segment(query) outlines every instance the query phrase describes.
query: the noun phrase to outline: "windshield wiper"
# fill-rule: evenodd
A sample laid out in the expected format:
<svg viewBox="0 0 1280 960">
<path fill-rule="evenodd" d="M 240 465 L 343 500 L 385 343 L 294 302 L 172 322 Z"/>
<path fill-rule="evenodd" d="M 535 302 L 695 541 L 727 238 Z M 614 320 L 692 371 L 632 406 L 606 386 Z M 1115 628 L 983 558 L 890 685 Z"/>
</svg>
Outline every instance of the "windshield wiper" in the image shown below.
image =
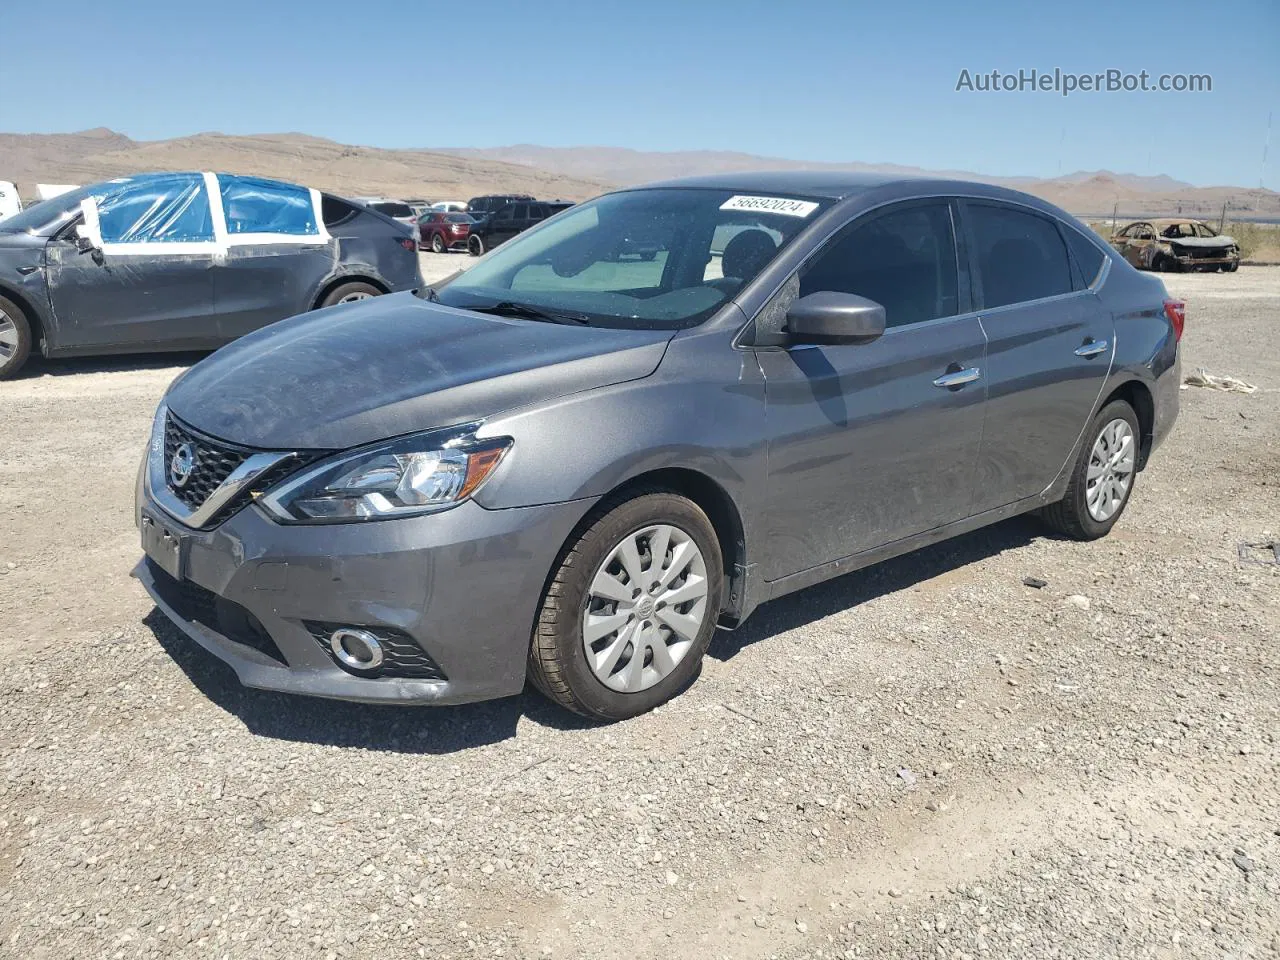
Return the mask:
<svg viewBox="0 0 1280 960">
<path fill-rule="evenodd" d="M 497 315 L 518 317 L 553 323 L 590 325 L 590 319 L 585 315 L 547 310 L 528 304 L 507 300 L 485 305 L 466 308 L 477 312 Z"/>
</svg>

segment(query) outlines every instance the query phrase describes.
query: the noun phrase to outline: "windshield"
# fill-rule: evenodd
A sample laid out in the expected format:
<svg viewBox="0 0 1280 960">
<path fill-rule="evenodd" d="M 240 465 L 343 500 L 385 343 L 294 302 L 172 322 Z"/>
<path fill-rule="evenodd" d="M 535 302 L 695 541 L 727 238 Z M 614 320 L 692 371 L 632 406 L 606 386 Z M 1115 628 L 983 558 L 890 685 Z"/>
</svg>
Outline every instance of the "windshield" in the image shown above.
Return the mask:
<svg viewBox="0 0 1280 960">
<path fill-rule="evenodd" d="M 414 216 L 414 212 L 407 204 L 395 202 L 377 202 L 370 204 L 371 208 L 390 217 L 397 218 L 408 218 Z"/>
<path fill-rule="evenodd" d="M 438 300 L 450 306 L 481 309 L 500 303 L 516 302 L 551 313 L 569 312 L 594 325 L 638 329 L 679 329 L 701 323 L 756 276 L 828 201 L 736 195 L 728 190 L 694 189 L 652 189 L 611 194 L 575 207 L 510 241 L 438 291 Z"/>
<path fill-rule="evenodd" d="M 82 187 L 50 199 L 44 200 L 27 207 L 22 211 L 0 222 L 0 232 L 17 233 L 29 231 L 38 235 L 51 236 L 64 224 L 79 213 L 81 200 L 89 196 L 94 187 Z M 104 185 L 96 185 L 100 194 Z"/>
</svg>

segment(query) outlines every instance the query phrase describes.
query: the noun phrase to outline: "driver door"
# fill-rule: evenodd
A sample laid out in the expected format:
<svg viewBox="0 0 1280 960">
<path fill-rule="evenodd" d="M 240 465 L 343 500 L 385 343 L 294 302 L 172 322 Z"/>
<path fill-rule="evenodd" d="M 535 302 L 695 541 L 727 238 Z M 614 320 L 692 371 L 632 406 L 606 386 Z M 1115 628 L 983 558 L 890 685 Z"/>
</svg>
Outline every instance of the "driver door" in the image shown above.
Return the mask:
<svg viewBox="0 0 1280 960">
<path fill-rule="evenodd" d="M 767 483 L 765 497 L 765 579 L 771 581 L 970 517 L 985 413 L 986 338 L 977 314 L 971 312 L 967 276 L 959 272 L 952 204 L 941 198 L 893 205 L 858 218 L 824 246 L 778 296 L 802 296 L 821 291 L 859 294 L 886 308 L 886 333 L 871 343 L 760 348 L 755 351 L 766 382 Z"/>
<path fill-rule="evenodd" d="M 105 196 L 86 200 L 85 220 L 93 249 L 81 252 L 75 228 L 66 229 L 46 247 L 49 296 L 65 346 L 123 352 L 150 347 L 207 349 L 220 343 L 216 325 L 213 278 L 216 251 L 207 190 L 201 174 L 184 174 L 133 178 Z"/>
</svg>

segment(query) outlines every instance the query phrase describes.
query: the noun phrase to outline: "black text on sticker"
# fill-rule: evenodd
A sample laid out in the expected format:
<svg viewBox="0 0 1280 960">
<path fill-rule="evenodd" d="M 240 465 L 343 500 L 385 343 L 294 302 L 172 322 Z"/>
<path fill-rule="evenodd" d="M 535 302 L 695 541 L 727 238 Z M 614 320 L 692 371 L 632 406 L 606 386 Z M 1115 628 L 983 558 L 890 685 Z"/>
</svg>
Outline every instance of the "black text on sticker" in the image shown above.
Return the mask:
<svg viewBox="0 0 1280 960">
<path fill-rule="evenodd" d="M 797 217 L 807 217 L 819 207 L 816 202 L 776 197 L 752 196 L 735 195 L 723 203 L 719 209 L 771 213 Z"/>
</svg>

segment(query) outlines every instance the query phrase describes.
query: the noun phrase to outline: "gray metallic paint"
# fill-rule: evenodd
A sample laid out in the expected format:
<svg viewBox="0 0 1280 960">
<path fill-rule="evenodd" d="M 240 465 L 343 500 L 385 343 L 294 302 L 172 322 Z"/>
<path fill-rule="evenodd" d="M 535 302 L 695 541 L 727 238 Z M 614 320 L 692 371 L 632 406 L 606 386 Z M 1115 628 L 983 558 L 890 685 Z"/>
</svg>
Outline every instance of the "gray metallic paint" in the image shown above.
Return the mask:
<svg viewBox="0 0 1280 960">
<path fill-rule="evenodd" d="M 470 504 L 420 519 L 305 528 L 276 526 L 253 506 L 210 533 L 197 534 L 190 573 L 197 582 L 266 611 L 290 647 L 306 647 L 290 624 L 299 617 L 398 626 L 420 640 L 450 674 L 449 699 L 478 699 L 520 689 L 536 605 L 558 553 L 595 504 L 623 485 L 656 475 L 701 477 L 741 526 L 724 549 L 731 581 L 723 618 L 738 623 L 763 601 L 1053 501 L 1062 493 L 1088 420 L 1116 390 L 1147 390 L 1154 414 L 1145 454 L 1165 436 L 1177 414 L 1178 354 L 1159 279 L 1138 274 L 1105 245 L 1094 243 L 1110 261 L 1091 290 L 1002 311 L 979 311 L 893 330 L 869 345 L 784 347 L 777 334 L 796 269 L 850 219 L 889 203 L 923 197 L 975 197 L 1025 205 L 1069 226 L 1070 216 L 1035 198 L 985 185 L 802 174 L 740 175 L 675 183 L 839 199 L 814 219 L 760 276 L 702 326 L 674 333 L 601 330 L 495 319 L 396 296 L 280 324 L 204 361 L 173 387 L 167 401 L 192 424 L 231 441 L 277 447 L 346 445 L 485 418 L 480 435 L 514 437 L 513 449 Z M 195 636 L 255 685 L 342 697 L 439 700 L 440 692 L 398 682 L 350 679 L 307 647 L 300 674 L 239 666 L 227 642 Z M 989 375 L 959 390 L 939 389 L 931 381 L 953 364 L 979 364 Z M 289 563 L 286 589 L 261 597 L 253 566 L 265 560 Z M 1087 361 L 1072 352 L 1087 337 L 1108 336 L 1113 350 Z M 970 266 L 961 254 L 961 299 L 969 296 Z M 1032 444 L 1034 459 L 1018 455 L 1017 439 Z"/>
</svg>

